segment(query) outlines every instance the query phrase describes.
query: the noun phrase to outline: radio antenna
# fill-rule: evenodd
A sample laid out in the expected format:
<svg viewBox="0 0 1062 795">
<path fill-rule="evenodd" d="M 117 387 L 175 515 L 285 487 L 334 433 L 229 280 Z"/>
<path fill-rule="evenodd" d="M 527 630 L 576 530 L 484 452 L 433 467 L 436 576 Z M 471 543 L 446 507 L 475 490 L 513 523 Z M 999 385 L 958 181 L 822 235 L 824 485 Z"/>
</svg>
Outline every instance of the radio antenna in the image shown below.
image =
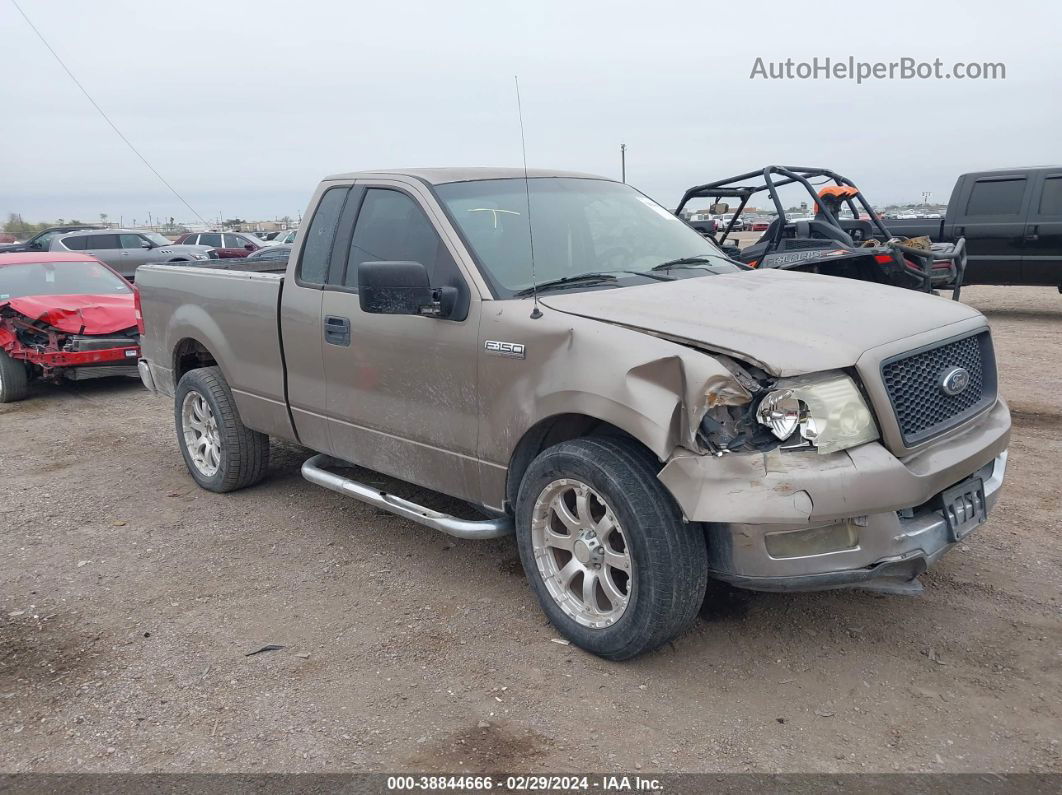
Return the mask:
<svg viewBox="0 0 1062 795">
<path fill-rule="evenodd" d="M 520 127 L 525 190 L 530 250 L 530 258 L 532 282 L 533 308 L 530 319 L 538 319 L 542 317 L 542 313 L 539 309 L 537 291 L 537 284 L 533 238 L 533 230 L 531 212 L 529 183 L 526 153 L 526 141 L 525 136 L 518 76 L 514 74 L 514 79 L 518 110 L 518 115 Z"/>
</svg>

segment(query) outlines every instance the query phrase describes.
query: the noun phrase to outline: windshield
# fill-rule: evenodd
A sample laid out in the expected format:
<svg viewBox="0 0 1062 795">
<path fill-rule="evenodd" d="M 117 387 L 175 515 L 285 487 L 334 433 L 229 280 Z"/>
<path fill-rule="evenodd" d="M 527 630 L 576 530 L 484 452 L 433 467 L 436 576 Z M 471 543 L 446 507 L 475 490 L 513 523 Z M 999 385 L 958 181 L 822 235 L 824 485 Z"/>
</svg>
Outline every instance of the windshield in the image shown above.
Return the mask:
<svg viewBox="0 0 1062 795">
<path fill-rule="evenodd" d="M 10 265 L 0 267 L 0 301 L 29 296 L 48 295 L 98 295 L 132 293 L 130 286 L 113 272 L 95 262 L 50 262 Z"/>
<path fill-rule="evenodd" d="M 174 244 L 169 239 L 158 233 L 154 232 L 142 232 L 138 233 L 141 234 L 157 246 L 169 246 Z"/>
<path fill-rule="evenodd" d="M 532 285 L 527 191 L 530 199 L 536 278 L 538 284 L 587 273 L 647 272 L 664 261 L 703 257 L 705 268 L 682 275 L 700 275 L 708 271 L 720 273 L 739 270 L 711 243 L 664 208 L 627 185 L 601 180 L 573 178 L 534 178 L 527 181 L 520 179 L 481 180 L 438 185 L 435 189 L 466 238 L 494 289 L 502 297 L 508 297 Z"/>
</svg>

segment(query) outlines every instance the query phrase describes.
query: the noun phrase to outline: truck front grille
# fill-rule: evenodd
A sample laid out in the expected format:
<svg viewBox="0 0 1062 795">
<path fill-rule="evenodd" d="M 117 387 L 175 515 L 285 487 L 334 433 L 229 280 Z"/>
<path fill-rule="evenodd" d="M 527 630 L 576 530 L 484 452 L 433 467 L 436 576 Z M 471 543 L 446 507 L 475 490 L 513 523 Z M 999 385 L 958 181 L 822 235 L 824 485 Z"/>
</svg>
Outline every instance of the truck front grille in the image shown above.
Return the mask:
<svg viewBox="0 0 1062 795">
<path fill-rule="evenodd" d="M 904 443 L 908 447 L 938 435 L 970 418 L 992 404 L 996 398 L 996 371 L 991 339 L 987 330 L 969 336 L 937 343 L 929 347 L 899 355 L 883 362 L 881 368 L 884 385 L 891 402 Z M 970 375 L 967 387 L 955 394 L 948 394 L 944 382 L 947 376 L 960 367 Z"/>
</svg>

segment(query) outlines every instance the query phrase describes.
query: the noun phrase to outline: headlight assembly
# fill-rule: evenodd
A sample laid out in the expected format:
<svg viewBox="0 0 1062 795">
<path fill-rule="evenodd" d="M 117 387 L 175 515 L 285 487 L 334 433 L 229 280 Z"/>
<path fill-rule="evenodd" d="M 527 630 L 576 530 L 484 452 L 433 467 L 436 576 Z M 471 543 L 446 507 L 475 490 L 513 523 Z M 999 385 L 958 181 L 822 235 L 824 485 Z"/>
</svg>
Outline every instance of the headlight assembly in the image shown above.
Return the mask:
<svg viewBox="0 0 1062 795">
<path fill-rule="evenodd" d="M 798 432 L 802 438 L 813 444 L 819 453 L 824 454 L 846 449 L 878 438 L 879 434 L 871 412 L 855 384 L 849 376 L 839 373 L 832 373 L 793 379 L 779 384 L 777 388 L 763 397 L 756 410 L 756 419 L 779 439 L 786 440 Z"/>
</svg>

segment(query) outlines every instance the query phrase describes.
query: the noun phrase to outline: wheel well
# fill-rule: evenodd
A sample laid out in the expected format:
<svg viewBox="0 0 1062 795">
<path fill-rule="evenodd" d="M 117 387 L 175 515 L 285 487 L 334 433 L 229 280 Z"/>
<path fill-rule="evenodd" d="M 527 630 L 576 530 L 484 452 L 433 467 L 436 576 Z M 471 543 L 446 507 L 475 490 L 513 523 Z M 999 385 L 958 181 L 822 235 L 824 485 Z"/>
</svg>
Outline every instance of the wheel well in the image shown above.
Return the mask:
<svg viewBox="0 0 1062 795">
<path fill-rule="evenodd" d="M 627 439 L 640 447 L 656 462 L 656 456 L 631 434 L 612 424 L 587 415 L 571 413 L 558 415 L 541 420 L 525 432 L 512 454 L 508 471 L 506 487 L 506 499 L 510 508 L 516 504 L 519 487 L 525 472 L 534 458 L 545 449 L 565 441 L 588 437 L 607 437 Z"/>
<path fill-rule="evenodd" d="M 175 347 L 173 360 L 174 364 L 173 370 L 174 386 L 178 383 L 183 375 L 193 369 L 216 365 L 217 363 L 214 357 L 207 348 L 195 339 L 185 338 Z"/>
</svg>

